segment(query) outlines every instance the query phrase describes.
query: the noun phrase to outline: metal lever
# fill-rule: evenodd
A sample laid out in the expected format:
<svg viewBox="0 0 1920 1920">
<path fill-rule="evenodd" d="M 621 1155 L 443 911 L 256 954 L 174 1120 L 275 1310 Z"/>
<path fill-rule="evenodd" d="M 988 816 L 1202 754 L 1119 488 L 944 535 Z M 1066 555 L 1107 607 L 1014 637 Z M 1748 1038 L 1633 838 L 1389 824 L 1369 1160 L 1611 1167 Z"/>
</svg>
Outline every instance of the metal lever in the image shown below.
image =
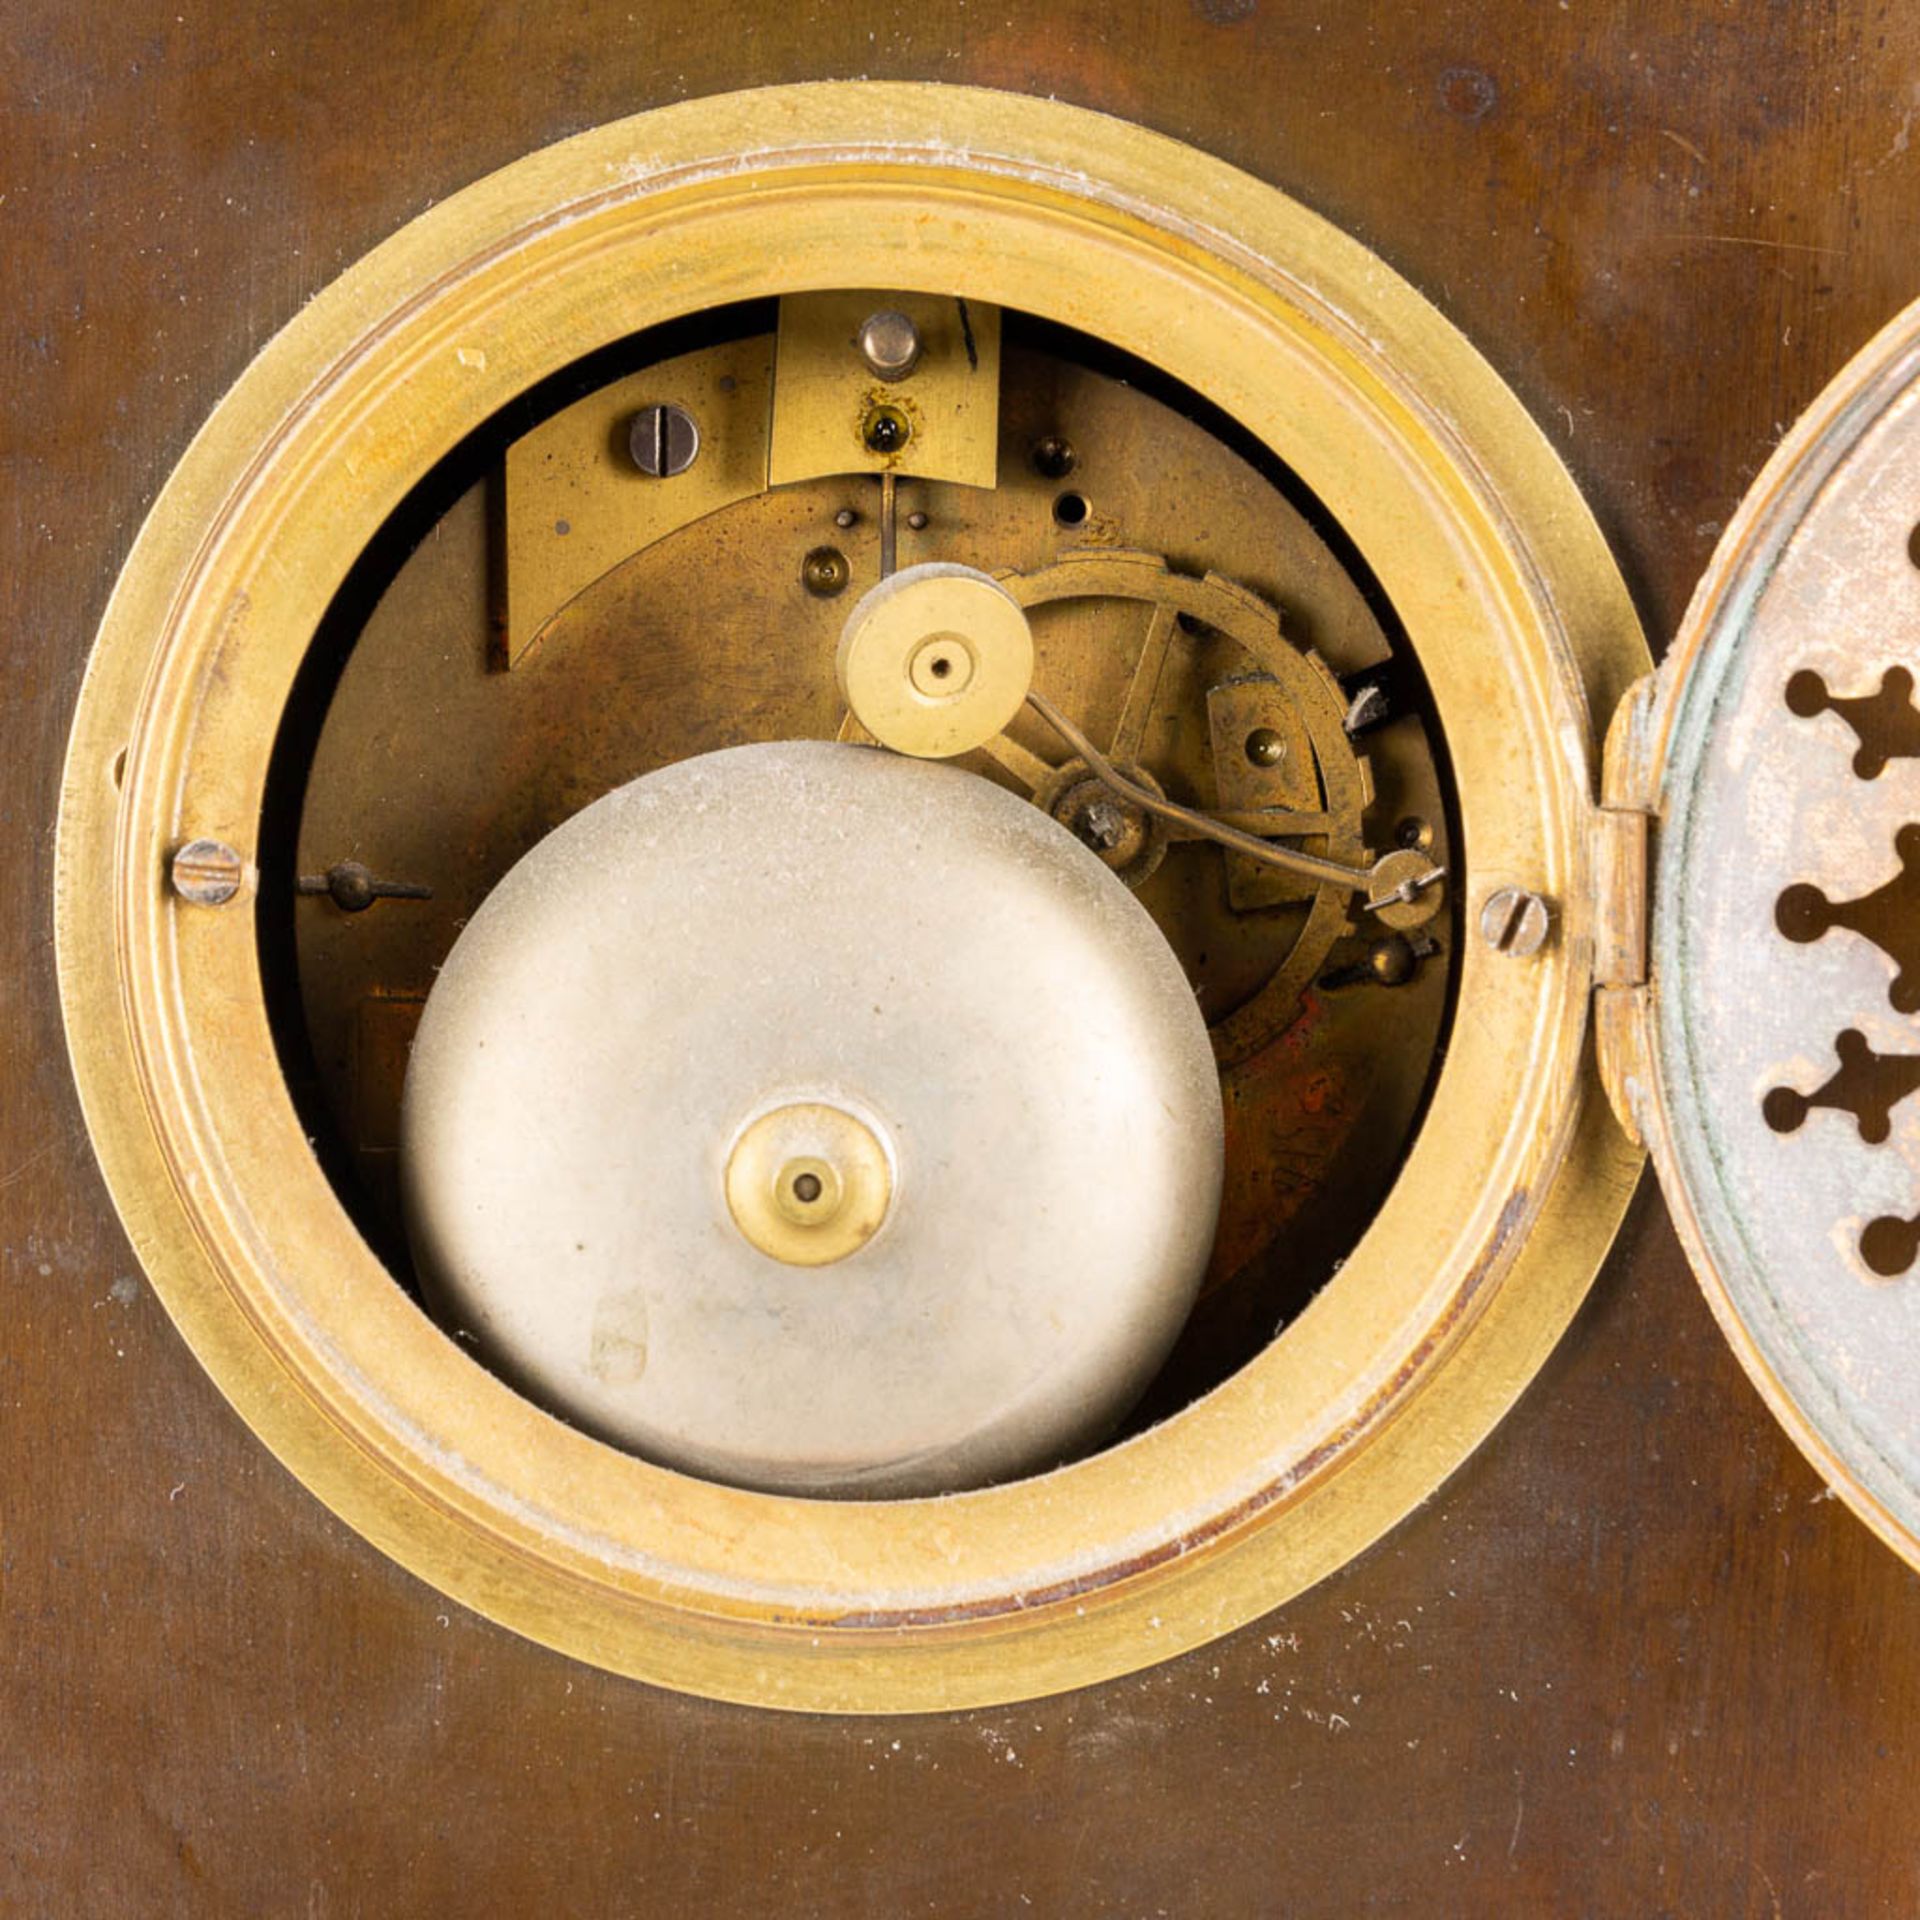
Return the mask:
<svg viewBox="0 0 1920 1920">
<path fill-rule="evenodd" d="M 1140 809 L 1186 828 L 1190 832 L 1255 860 L 1325 883 L 1347 886 L 1366 895 L 1365 907 L 1372 912 L 1407 903 L 1444 877 L 1446 870 L 1402 849 L 1390 852 L 1368 867 L 1360 867 L 1276 843 L 1169 800 L 1127 777 L 1046 697 L 1029 688 L 1024 700 L 1102 783 Z"/>
</svg>

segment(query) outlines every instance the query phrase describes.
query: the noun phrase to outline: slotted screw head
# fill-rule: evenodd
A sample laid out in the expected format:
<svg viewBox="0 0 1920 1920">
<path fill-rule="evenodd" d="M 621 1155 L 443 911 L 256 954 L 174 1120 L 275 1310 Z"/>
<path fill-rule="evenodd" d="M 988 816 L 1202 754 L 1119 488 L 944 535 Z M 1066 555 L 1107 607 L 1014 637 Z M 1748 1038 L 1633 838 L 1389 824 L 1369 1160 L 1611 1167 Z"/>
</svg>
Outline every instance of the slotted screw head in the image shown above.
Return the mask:
<svg viewBox="0 0 1920 1920">
<path fill-rule="evenodd" d="M 1547 903 L 1538 895 L 1520 887 L 1507 887 L 1496 890 L 1483 904 L 1479 924 L 1483 939 L 1496 951 L 1514 957 L 1527 957 L 1537 952 L 1547 940 L 1551 918 Z"/>
<path fill-rule="evenodd" d="M 180 898 L 195 905 L 222 906 L 238 896 L 246 881 L 245 861 L 230 845 L 209 839 L 196 839 L 177 849 L 170 864 L 171 887 Z"/>
<path fill-rule="evenodd" d="M 634 417 L 629 429 L 628 444 L 633 462 L 642 473 L 658 478 L 674 477 L 690 469 L 698 454 L 701 442 L 697 423 L 685 409 L 673 404 L 659 403 L 641 409 Z"/>
</svg>

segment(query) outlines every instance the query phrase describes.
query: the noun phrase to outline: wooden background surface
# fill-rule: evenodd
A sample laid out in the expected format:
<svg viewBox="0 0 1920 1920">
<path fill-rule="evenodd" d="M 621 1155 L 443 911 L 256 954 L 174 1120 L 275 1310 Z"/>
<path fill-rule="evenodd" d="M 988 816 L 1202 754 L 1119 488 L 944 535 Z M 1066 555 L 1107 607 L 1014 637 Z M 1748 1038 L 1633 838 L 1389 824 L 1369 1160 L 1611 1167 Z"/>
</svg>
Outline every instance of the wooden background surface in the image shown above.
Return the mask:
<svg viewBox="0 0 1920 1920">
<path fill-rule="evenodd" d="M 1060 95 L 1188 139 L 1284 187 L 1376 248 L 1472 335 L 1549 430 L 1600 513 L 1656 639 L 1672 630 L 1721 524 L 1784 427 L 1867 335 L 1920 290 L 1920 11 L 1902 6 L 1564 0 L 1168 0 L 1149 6 L 926 0 L 572 0 L 480 6 L 12 0 L 0 77 L 0 577 L 6 600 L 0 806 L 15 860 L 0 930 L 0 1909 L 25 1914 L 1504 1913 L 1913 1915 L 1920 1907 L 1920 1584 L 1834 1503 L 1776 1433 L 1711 1326 L 1650 1186 L 1574 1333 L 1484 1452 L 1384 1546 L 1267 1622 L 1159 1672 L 1039 1706 L 901 1723 L 790 1720 L 676 1699 L 569 1664 L 442 1602 L 338 1525 L 265 1456 L 195 1368 L 133 1264 L 86 1147 L 61 1048 L 50 948 L 50 842 L 58 761 L 88 640 L 142 512 L 212 401 L 305 298 L 398 224 L 476 176 L 558 136 L 658 102 L 769 80 L 858 75 L 951 79 Z"/>
</svg>

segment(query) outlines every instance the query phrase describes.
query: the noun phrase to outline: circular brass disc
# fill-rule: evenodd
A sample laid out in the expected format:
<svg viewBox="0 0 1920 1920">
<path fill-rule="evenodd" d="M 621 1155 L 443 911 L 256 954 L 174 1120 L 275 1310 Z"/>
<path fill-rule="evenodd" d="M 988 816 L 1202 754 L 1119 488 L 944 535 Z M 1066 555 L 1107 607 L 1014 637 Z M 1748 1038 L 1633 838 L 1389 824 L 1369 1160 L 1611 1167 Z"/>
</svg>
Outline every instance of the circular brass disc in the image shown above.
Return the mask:
<svg viewBox="0 0 1920 1920">
<path fill-rule="evenodd" d="M 842 1105 L 818 1101 L 786 1102 L 749 1122 L 729 1149 L 723 1182 L 729 1214 L 747 1242 L 763 1254 L 786 1265 L 816 1267 L 837 1263 L 864 1247 L 885 1222 L 893 1187 L 890 1157 L 875 1127 Z"/>
<path fill-rule="evenodd" d="M 56 894 L 60 984 L 82 1102 L 110 1186 L 159 1294 L 222 1388 L 295 1472 L 372 1540 L 449 1593 L 580 1657 L 695 1692 L 816 1709 L 930 1710 L 1048 1693 L 1155 1662 L 1254 1617 L 1347 1559 L 1427 1496 L 1502 1416 L 1566 1326 L 1611 1238 L 1640 1166 L 1586 1067 L 1592 983 L 1592 726 L 1648 663 L 1629 601 L 1599 533 L 1546 441 L 1473 349 L 1381 262 L 1266 185 L 1155 134 L 1054 103 L 962 89 L 841 83 L 690 102 L 563 142 L 438 205 L 307 305 L 220 404 L 157 502 L 111 601 L 78 708 L 62 797 Z M 938 1501 L 808 1501 L 715 1486 L 647 1464 L 555 1421 L 475 1363 L 417 1309 L 353 1227 L 307 1143 L 267 1023 L 253 900 L 191 906 L 163 885 L 172 852 L 199 838 L 255 855 L 273 746 L 295 677 L 344 573 L 429 468 L 542 377 L 617 338 L 720 302 L 817 286 L 900 287 L 968 296 L 1082 328 L 1167 371 L 1274 449 L 1362 553 L 1424 665 L 1457 779 L 1470 898 L 1520 885 L 1564 907 L 1561 937 L 1521 964 L 1468 943 L 1448 1057 L 1405 1171 L 1369 1230 L 1310 1308 L 1235 1377 L 1143 1435 L 1044 1476 Z"/>
<path fill-rule="evenodd" d="M 976 749 L 1002 731 L 1020 709 L 1033 677 L 1034 647 L 1026 616 L 1009 591 L 980 571 L 950 563 L 927 562 L 884 579 L 865 594 L 850 613 L 836 653 L 836 669 L 842 693 L 855 718 L 885 747 L 919 758 L 951 758 Z"/>
</svg>

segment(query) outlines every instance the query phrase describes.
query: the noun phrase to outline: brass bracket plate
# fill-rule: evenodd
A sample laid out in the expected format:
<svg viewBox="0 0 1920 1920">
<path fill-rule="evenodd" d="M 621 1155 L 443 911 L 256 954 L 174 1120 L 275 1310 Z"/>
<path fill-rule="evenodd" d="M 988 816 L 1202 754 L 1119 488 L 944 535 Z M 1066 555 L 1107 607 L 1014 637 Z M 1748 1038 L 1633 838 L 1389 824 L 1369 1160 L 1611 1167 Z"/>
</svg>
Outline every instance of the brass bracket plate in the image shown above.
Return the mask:
<svg viewBox="0 0 1920 1920">
<path fill-rule="evenodd" d="M 1208 689 L 1207 709 L 1217 796 L 1216 811 L 1224 814 L 1277 809 L 1310 814 L 1323 806 L 1312 737 L 1305 718 L 1277 677 L 1237 679 Z M 1242 911 L 1313 899 L 1319 883 L 1231 853 L 1226 860 L 1228 894 L 1234 909 Z M 1270 758 L 1255 760 L 1254 736 L 1271 736 Z M 1302 843 L 1308 852 L 1329 852 L 1330 836 L 1319 835 Z"/>
<path fill-rule="evenodd" d="M 748 340 L 682 356 L 602 388 L 545 420 L 509 448 L 505 459 L 505 611 L 502 665 L 519 665 L 567 603 L 621 562 L 692 521 L 760 491 L 765 481 L 772 368 L 764 340 Z M 629 428 L 643 408 L 677 406 L 696 424 L 700 450 L 685 471 L 663 477 L 642 473 L 629 451 Z"/>
<path fill-rule="evenodd" d="M 832 474 L 885 472 L 991 488 L 997 475 L 1000 321 L 999 308 L 982 300 L 899 292 L 839 290 L 782 297 L 779 309 L 768 484 L 778 486 Z M 856 344 L 861 324 L 884 308 L 904 312 L 918 330 L 922 352 L 912 374 L 894 384 L 878 379 L 863 361 Z M 870 444 L 869 426 L 881 411 L 895 415 L 905 440 L 889 449 Z"/>
</svg>

